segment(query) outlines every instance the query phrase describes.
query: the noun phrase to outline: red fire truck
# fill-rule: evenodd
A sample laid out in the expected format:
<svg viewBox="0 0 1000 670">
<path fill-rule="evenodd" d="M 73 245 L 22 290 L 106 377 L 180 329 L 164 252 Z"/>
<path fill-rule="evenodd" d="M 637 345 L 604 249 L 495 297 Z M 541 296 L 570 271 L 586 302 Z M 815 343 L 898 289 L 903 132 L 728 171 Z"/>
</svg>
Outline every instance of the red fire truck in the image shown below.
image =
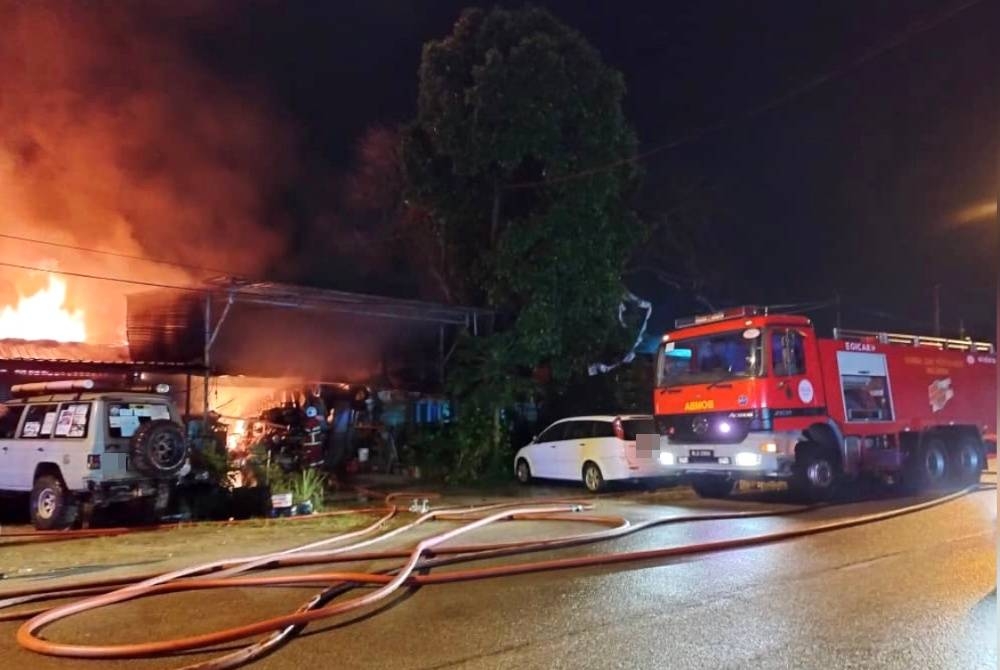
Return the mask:
<svg viewBox="0 0 1000 670">
<path fill-rule="evenodd" d="M 654 396 L 657 429 L 661 436 L 660 462 L 667 473 L 686 477 L 701 497 L 725 497 L 739 480 L 788 480 L 789 486 L 811 499 L 823 499 L 840 485 L 863 476 L 920 487 L 978 482 L 988 451 L 996 445 L 997 392 L 995 347 L 990 343 L 900 334 L 835 330 L 831 339 L 818 337 L 809 319 L 802 316 L 772 313 L 752 307 L 743 307 L 677 321 L 659 345 Z"/>
</svg>

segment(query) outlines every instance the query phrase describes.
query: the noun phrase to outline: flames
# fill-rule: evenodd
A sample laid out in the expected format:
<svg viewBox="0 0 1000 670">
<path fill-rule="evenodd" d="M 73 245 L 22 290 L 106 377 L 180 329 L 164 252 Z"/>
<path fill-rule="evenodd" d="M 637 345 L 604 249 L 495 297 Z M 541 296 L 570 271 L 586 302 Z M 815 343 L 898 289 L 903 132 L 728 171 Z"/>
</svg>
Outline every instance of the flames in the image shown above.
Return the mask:
<svg viewBox="0 0 1000 670">
<path fill-rule="evenodd" d="M 65 306 L 67 291 L 66 282 L 50 274 L 47 287 L 38 290 L 30 295 L 20 294 L 16 305 L 3 307 L 0 311 L 0 339 L 12 338 L 32 340 L 52 340 L 64 342 L 86 342 L 86 329 L 84 310 L 76 309 L 72 310 Z"/>
</svg>

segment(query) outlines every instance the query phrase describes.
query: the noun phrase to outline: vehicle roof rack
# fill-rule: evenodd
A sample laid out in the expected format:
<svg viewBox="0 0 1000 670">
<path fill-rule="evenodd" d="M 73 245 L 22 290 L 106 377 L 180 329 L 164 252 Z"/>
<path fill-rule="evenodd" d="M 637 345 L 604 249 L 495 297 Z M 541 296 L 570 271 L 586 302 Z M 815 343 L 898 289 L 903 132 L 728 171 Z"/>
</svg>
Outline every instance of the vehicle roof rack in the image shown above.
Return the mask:
<svg viewBox="0 0 1000 670">
<path fill-rule="evenodd" d="M 87 391 L 148 393 L 167 394 L 171 388 L 167 384 L 143 385 L 126 386 L 119 383 L 115 384 L 103 384 L 89 378 L 81 379 L 58 380 L 11 385 L 11 396 L 20 397 L 45 394 L 75 392 L 79 393 Z"/>
<path fill-rule="evenodd" d="M 956 339 L 910 334 L 833 328 L 833 336 L 834 340 L 869 341 L 873 340 L 882 344 L 896 344 L 917 347 L 927 347 L 942 350 L 954 350 L 993 354 L 997 352 L 993 343 L 982 341 L 974 341 L 970 338 L 964 339 Z"/>
</svg>

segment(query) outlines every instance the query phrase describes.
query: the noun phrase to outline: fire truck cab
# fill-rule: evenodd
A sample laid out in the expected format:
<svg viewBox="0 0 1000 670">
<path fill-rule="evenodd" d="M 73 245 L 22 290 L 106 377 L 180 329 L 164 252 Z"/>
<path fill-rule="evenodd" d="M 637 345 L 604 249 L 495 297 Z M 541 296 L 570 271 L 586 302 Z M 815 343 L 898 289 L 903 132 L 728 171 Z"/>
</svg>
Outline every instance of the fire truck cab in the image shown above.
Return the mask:
<svg viewBox="0 0 1000 670">
<path fill-rule="evenodd" d="M 663 336 L 658 350 L 654 399 L 656 425 L 661 438 L 660 462 L 666 471 L 687 478 L 700 496 L 721 497 L 729 494 L 739 480 L 783 480 L 810 499 L 824 499 L 840 484 L 864 475 L 915 486 L 964 485 L 978 481 L 991 441 L 995 449 L 997 408 L 996 351 L 990 343 L 889 333 L 835 330 L 832 338 L 818 338 L 808 317 L 772 313 L 753 307 L 742 307 L 714 314 L 677 320 L 675 330 Z"/>
</svg>

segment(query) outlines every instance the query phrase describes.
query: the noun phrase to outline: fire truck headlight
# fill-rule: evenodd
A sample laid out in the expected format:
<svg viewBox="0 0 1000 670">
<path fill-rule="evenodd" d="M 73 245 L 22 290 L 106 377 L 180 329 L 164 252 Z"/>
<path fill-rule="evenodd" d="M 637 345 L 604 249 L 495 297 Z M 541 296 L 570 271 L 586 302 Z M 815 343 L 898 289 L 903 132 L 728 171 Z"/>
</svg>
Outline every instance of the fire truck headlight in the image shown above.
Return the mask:
<svg viewBox="0 0 1000 670">
<path fill-rule="evenodd" d="M 718 429 L 721 434 L 728 434 L 731 432 L 732 428 L 731 424 L 725 421 L 723 421 L 718 424 Z"/>
<path fill-rule="evenodd" d="M 667 466 L 674 465 L 675 459 L 673 454 L 668 452 L 661 452 L 659 455 L 659 460 L 660 464 Z"/>
<path fill-rule="evenodd" d="M 735 465 L 740 466 L 757 466 L 761 461 L 761 456 L 758 454 L 750 452 L 740 452 L 735 455 L 734 460 Z"/>
<path fill-rule="evenodd" d="M 778 452 L 778 447 L 776 443 L 768 442 L 760 445 L 760 451 L 764 453 L 769 453 L 773 454 Z"/>
</svg>

